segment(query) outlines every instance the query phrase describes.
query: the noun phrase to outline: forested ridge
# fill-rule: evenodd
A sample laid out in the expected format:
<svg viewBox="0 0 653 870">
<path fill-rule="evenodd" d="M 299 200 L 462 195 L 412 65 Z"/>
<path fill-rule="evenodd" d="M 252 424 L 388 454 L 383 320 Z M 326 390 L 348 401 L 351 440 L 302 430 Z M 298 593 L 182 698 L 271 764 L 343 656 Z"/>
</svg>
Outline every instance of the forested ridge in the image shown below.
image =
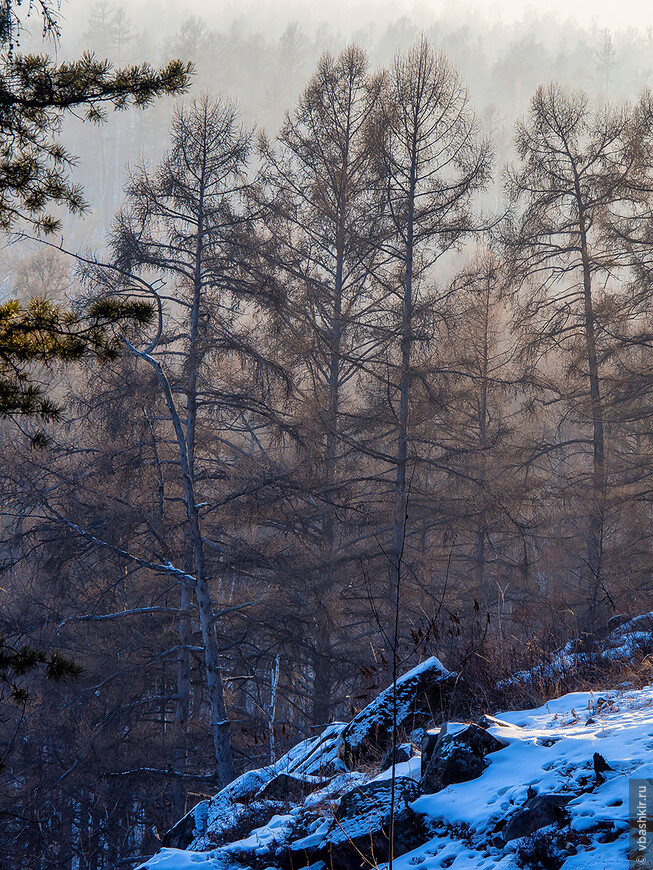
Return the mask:
<svg viewBox="0 0 653 870">
<path fill-rule="evenodd" d="M 3 441 L 0 635 L 13 651 L 27 645 L 82 667 L 76 679 L 56 683 L 34 670 L 0 693 L 0 865 L 9 868 L 107 868 L 136 865 L 184 812 L 247 769 L 264 766 L 329 722 L 350 718 L 395 677 L 434 654 L 461 677 L 453 703 L 468 713 L 503 700 L 508 676 L 537 664 L 570 640 L 590 651 L 599 644 L 612 617 L 651 611 L 653 134 L 649 37 L 579 30 L 555 47 L 555 22 L 512 34 L 495 26 L 496 58 L 471 26 L 421 32 L 406 18 L 379 36 L 348 40 L 333 32 L 308 35 L 295 22 L 276 41 L 241 27 L 222 34 L 191 18 L 163 43 L 163 53 L 196 64 L 192 93 L 137 116 L 125 112 L 76 143 L 90 216 L 60 216 L 62 236 L 14 240 L 6 248 L 2 302 L 98 305 L 102 300 L 137 306 L 111 337 L 110 353 L 30 362 L 25 370 L 58 412 L 26 417 L 13 407 L 0 423 Z M 130 63 L 140 41 L 124 10 L 95 4 L 82 43 Z M 555 687 L 530 683 L 519 700 L 535 702 Z M 83 135 L 68 124 L 63 141 Z"/>
</svg>

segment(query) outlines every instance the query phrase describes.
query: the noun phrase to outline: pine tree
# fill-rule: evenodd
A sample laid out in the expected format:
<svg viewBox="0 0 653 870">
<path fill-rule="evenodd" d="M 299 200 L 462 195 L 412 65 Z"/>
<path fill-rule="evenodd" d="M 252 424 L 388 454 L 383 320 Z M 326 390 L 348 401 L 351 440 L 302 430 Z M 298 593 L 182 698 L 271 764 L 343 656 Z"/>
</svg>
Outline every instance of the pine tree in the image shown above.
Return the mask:
<svg viewBox="0 0 653 870">
<path fill-rule="evenodd" d="M 45 54 L 21 54 L 16 51 L 22 24 L 17 9 L 28 15 L 35 7 L 42 15 L 44 36 L 59 37 L 59 27 L 52 5 L 46 0 L 21 6 L 10 1 L 3 3 L 0 18 L 0 39 L 5 49 L 0 59 L 0 232 L 26 227 L 38 233 L 51 234 L 60 229 L 60 220 L 50 213 L 51 206 L 61 206 L 76 214 L 86 209 L 82 188 L 69 177 L 75 159 L 56 139 L 66 113 L 83 111 L 88 121 L 102 122 L 109 106 L 119 110 L 132 105 L 144 108 L 160 95 L 182 93 L 188 86 L 191 66 L 176 60 L 157 70 L 146 63 L 119 69 L 87 52 L 77 61 L 58 63 Z M 73 310 L 35 298 L 24 306 L 13 300 L 0 306 L 0 417 L 36 416 L 46 420 L 56 417 L 57 409 L 35 382 L 32 363 L 73 362 L 90 350 L 108 357 L 118 352 L 117 340 L 112 327 L 126 320 L 146 322 L 149 312 L 142 304 L 114 301 L 95 302 L 90 308 Z"/>
</svg>

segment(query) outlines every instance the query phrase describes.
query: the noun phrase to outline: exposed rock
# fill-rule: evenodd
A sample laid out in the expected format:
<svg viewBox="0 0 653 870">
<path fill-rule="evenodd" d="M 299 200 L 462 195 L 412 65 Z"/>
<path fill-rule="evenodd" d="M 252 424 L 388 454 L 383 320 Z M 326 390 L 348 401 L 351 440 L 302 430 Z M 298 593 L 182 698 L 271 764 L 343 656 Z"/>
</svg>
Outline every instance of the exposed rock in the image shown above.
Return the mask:
<svg viewBox="0 0 653 870">
<path fill-rule="evenodd" d="M 425 731 L 422 738 L 421 745 L 421 755 L 422 773 L 425 771 L 426 760 L 431 758 L 439 737 L 439 732 Z"/>
<path fill-rule="evenodd" d="M 268 782 L 257 794 L 257 799 L 263 799 L 285 801 L 302 799 L 328 781 L 328 779 L 315 777 L 305 778 L 296 777 L 285 773 L 280 773 Z"/>
<path fill-rule="evenodd" d="M 597 784 L 599 784 L 605 781 L 605 777 L 602 775 L 607 771 L 613 770 L 600 753 L 596 752 L 593 755 L 593 765 Z"/>
<path fill-rule="evenodd" d="M 162 842 L 162 847 L 167 847 L 181 849 L 186 849 L 193 841 L 196 838 L 202 834 L 206 824 L 208 805 L 208 801 L 203 801 L 199 803 L 172 827 L 164 836 Z"/>
<path fill-rule="evenodd" d="M 319 766 L 319 774 L 324 779 L 328 779 L 349 771 L 349 769 L 342 759 L 338 757 L 335 757 L 327 763 Z"/>
<path fill-rule="evenodd" d="M 351 819 L 355 819 L 359 825 L 361 816 L 366 820 L 376 817 L 383 819 L 389 819 L 391 799 L 391 779 L 371 781 L 350 791 L 342 797 L 335 818 L 340 822 Z M 418 795 L 419 791 L 417 783 L 408 777 L 395 777 L 395 815 L 403 811 Z"/>
<path fill-rule="evenodd" d="M 162 846 L 180 849 L 186 849 L 191 843 L 195 836 L 195 822 L 192 811 L 176 823 L 164 836 L 162 840 Z"/>
<path fill-rule="evenodd" d="M 375 780 L 351 790 L 341 798 L 334 821 L 329 830 L 320 835 L 309 836 L 292 844 L 282 859 L 282 868 L 296 868 L 300 866 L 317 865 L 321 862 L 338 870 L 359 870 L 362 865 L 371 866 L 388 859 L 388 845 L 391 798 L 391 780 Z M 422 818 L 411 810 L 409 804 L 418 796 L 418 785 L 407 777 L 398 777 L 395 782 L 394 833 L 394 856 L 399 856 L 411 850 L 423 842 L 427 832 Z"/>
<path fill-rule="evenodd" d="M 491 727 L 520 727 L 518 726 L 512 725 L 494 716 L 488 714 L 484 714 L 477 720 L 476 724 L 480 727 L 487 730 Z"/>
<path fill-rule="evenodd" d="M 362 775 L 349 772 L 355 761 L 373 762 L 377 769 L 392 742 L 392 688 L 382 693 L 347 725 L 334 722 L 318 736 L 300 743 L 274 765 L 245 773 L 219 792 L 208 804 L 204 801 L 204 822 L 199 824 L 195 812 L 187 814 L 166 836 L 164 845 L 169 847 L 203 849 L 233 843 L 253 829 L 266 825 L 277 814 L 285 812 L 283 805 L 313 800 L 312 793 L 325 794 L 324 800 L 336 800 L 346 791 L 359 784 Z M 441 710 L 457 676 L 432 657 L 397 680 L 398 725 L 417 727 L 432 722 L 432 712 Z M 408 812 L 407 801 L 416 797 L 416 785 L 411 779 L 407 785 L 400 783 L 396 818 L 414 814 Z M 373 832 L 379 843 L 384 839 L 383 820 L 389 818 L 389 806 L 376 813 L 378 831 Z M 390 785 L 379 782 L 369 790 L 379 797 Z M 397 760 L 402 761 L 410 758 L 410 747 L 402 747 Z M 330 847 L 335 847 L 339 832 L 334 831 L 329 841 Z M 422 822 L 417 818 L 415 830 L 421 830 Z M 391 766 L 391 759 L 385 758 L 385 767 Z M 396 836 L 403 828 L 397 824 Z M 406 829 L 404 840 L 410 839 Z M 368 829 L 365 833 L 369 841 L 370 833 Z M 401 794 L 407 795 L 403 804 Z M 333 789 L 327 784 L 334 781 Z"/>
<path fill-rule="evenodd" d="M 395 764 L 399 764 L 408 761 L 412 757 L 411 744 L 402 744 L 396 748 Z M 391 767 L 393 763 L 392 745 L 385 754 L 380 766 L 381 770 L 385 770 Z"/>
<path fill-rule="evenodd" d="M 574 795 L 559 794 L 551 794 L 537 795 L 528 799 L 518 811 L 509 819 L 502 832 L 504 842 L 527 836 L 544 827 L 564 821 L 566 815 L 564 807 L 573 799 Z"/>
<path fill-rule="evenodd" d="M 615 630 L 629 621 L 628 617 L 622 614 L 618 614 L 611 617 L 608 621 L 607 626 L 608 634 Z"/>
<path fill-rule="evenodd" d="M 506 744 L 500 741 L 476 724 L 460 725 L 455 722 L 443 725 L 434 743 L 423 744 L 420 786 L 423 792 L 434 793 L 451 784 L 468 781 L 480 776 L 486 766 L 485 758 L 487 754 L 502 749 Z"/>
<path fill-rule="evenodd" d="M 280 864 L 281 870 L 295 870 L 300 867 L 329 868 L 336 870 L 358 870 L 362 867 L 373 867 L 389 859 L 388 838 L 388 826 L 380 826 L 375 829 L 353 837 L 331 839 L 327 838 L 318 847 L 302 850 L 295 849 L 296 843 L 284 855 L 277 855 L 276 859 Z M 396 858 L 416 848 L 424 842 L 428 835 L 422 819 L 409 809 L 402 816 L 395 818 L 393 855 Z"/>
<path fill-rule="evenodd" d="M 553 746 L 561 740 L 564 739 L 561 735 L 556 735 L 554 736 L 540 736 L 535 739 L 536 744 L 547 748 Z"/>
<path fill-rule="evenodd" d="M 203 802 L 195 808 L 195 827 L 190 840 L 183 848 L 203 849 L 214 846 L 220 846 L 238 839 L 253 828 L 264 825 L 275 815 L 283 811 L 288 802 L 295 799 L 300 801 L 313 791 L 322 787 L 327 780 L 302 771 L 319 767 L 319 750 L 322 749 L 324 756 L 335 755 L 337 748 L 337 732 L 343 726 L 331 726 L 319 737 L 299 744 L 275 764 L 268 767 L 246 772 L 216 794 L 211 801 Z M 166 841 L 164 845 L 176 845 Z M 170 831 L 171 836 L 178 825 Z M 201 809 L 202 817 L 198 815 Z"/>
<path fill-rule="evenodd" d="M 433 716 L 445 708 L 458 676 L 447 670 L 437 658 L 431 657 L 399 679 L 396 685 L 397 707 L 397 725 L 412 729 L 433 721 Z M 391 685 L 352 720 L 341 733 L 340 756 L 348 767 L 371 761 L 378 761 L 386 752 L 391 742 L 393 727 L 393 690 Z"/>
<path fill-rule="evenodd" d="M 653 612 L 642 614 L 630 619 L 623 619 L 620 617 L 613 617 L 613 619 L 618 620 L 619 624 L 611 628 L 611 632 L 615 635 L 624 635 L 633 632 L 653 632 Z M 611 619 L 607 626 L 610 626 Z"/>
<path fill-rule="evenodd" d="M 627 620 L 621 615 L 613 617 L 602 630 L 589 634 L 585 634 L 570 641 L 547 660 L 526 671 L 519 672 L 506 679 L 499 681 L 497 688 L 504 692 L 512 686 L 533 685 L 554 687 L 563 675 L 566 679 L 572 674 L 589 674 L 594 681 L 601 670 L 611 672 L 622 662 L 631 662 L 638 657 L 653 653 L 653 611 Z"/>
</svg>

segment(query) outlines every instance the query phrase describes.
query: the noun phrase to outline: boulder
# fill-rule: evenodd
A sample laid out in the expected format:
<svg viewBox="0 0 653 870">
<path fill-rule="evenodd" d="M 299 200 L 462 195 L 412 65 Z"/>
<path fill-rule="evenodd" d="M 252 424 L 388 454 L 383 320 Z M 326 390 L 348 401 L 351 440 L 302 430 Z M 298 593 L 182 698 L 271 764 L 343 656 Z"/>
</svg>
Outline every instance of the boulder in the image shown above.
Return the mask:
<svg viewBox="0 0 653 870">
<path fill-rule="evenodd" d="M 629 621 L 628 617 L 621 614 L 612 616 L 608 621 L 607 626 L 607 631 L 609 634 Z"/>
<path fill-rule="evenodd" d="M 355 820 L 359 825 L 362 818 L 366 822 L 374 816 L 384 820 L 390 818 L 391 794 L 392 783 L 390 779 L 372 781 L 353 789 L 341 798 L 335 818 L 342 823 L 348 820 Z M 401 814 L 408 804 L 417 798 L 419 791 L 417 783 L 408 777 L 395 777 L 395 815 Z"/>
<path fill-rule="evenodd" d="M 440 734 L 432 731 L 425 731 L 422 737 L 421 744 L 421 750 L 422 772 L 423 773 L 425 768 L 426 760 L 431 758 L 438 740 Z"/>
<path fill-rule="evenodd" d="M 424 793 L 434 793 L 451 784 L 468 781 L 480 776 L 487 765 L 484 758 L 487 754 L 500 750 L 506 745 L 483 728 L 475 724 L 446 723 L 441 729 L 436 739 L 423 742 L 420 788 Z"/>
<path fill-rule="evenodd" d="M 477 720 L 476 724 L 482 728 L 487 730 L 491 727 L 509 727 L 513 728 L 518 727 L 511 723 L 501 720 L 494 716 L 488 714 L 484 714 Z"/>
<path fill-rule="evenodd" d="M 396 681 L 397 726 L 411 729 L 433 722 L 433 717 L 446 708 L 458 676 L 447 670 L 437 658 L 431 657 Z M 339 755 L 349 768 L 368 763 L 379 763 L 391 745 L 393 729 L 393 687 L 390 686 L 350 721 L 340 734 L 341 741 Z"/>
<path fill-rule="evenodd" d="M 602 784 L 605 780 L 604 773 L 608 771 L 612 771 L 612 769 L 603 756 L 596 751 L 593 755 L 593 765 L 597 784 Z"/>
<path fill-rule="evenodd" d="M 565 806 L 573 799 L 574 795 L 554 794 L 540 794 L 528 798 L 521 808 L 508 820 L 502 831 L 503 842 L 508 842 L 512 840 L 530 835 L 542 828 L 554 824 L 559 824 L 566 819 Z"/>
<path fill-rule="evenodd" d="M 410 744 L 403 744 L 397 747 L 395 757 L 395 763 L 398 764 L 409 761 L 412 756 L 412 748 Z M 386 753 L 381 763 L 380 768 L 383 772 L 392 766 L 393 760 L 392 745 Z"/>
<path fill-rule="evenodd" d="M 283 870 L 300 867 L 317 865 L 321 862 L 338 870 L 360 870 L 360 866 L 373 866 L 388 859 L 389 845 L 389 827 L 392 785 L 390 779 L 373 781 L 357 787 L 343 795 L 338 806 L 333 823 L 327 832 L 320 836 L 310 836 L 291 844 L 284 856 L 279 856 Z M 394 856 L 398 857 L 422 844 L 427 836 L 423 818 L 411 810 L 409 805 L 418 795 L 418 787 L 416 782 L 406 777 L 398 777 L 395 782 L 394 831 Z"/>
</svg>

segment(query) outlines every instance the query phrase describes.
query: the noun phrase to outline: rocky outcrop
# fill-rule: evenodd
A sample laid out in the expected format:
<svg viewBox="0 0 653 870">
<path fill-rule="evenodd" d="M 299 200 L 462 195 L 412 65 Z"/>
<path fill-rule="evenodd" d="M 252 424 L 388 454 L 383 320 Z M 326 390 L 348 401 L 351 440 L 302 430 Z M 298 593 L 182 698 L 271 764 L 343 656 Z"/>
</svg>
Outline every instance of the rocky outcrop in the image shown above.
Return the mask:
<svg viewBox="0 0 653 870">
<path fill-rule="evenodd" d="M 306 777 L 302 778 L 284 773 L 279 773 L 261 788 L 256 798 L 279 801 L 296 801 L 302 799 L 316 790 L 319 786 L 327 783 L 329 778 Z"/>
<path fill-rule="evenodd" d="M 547 660 L 526 671 L 522 671 L 498 682 L 497 687 L 503 694 L 512 687 L 523 686 L 553 687 L 559 685 L 561 677 L 569 678 L 574 675 L 584 675 L 596 680 L 602 672 L 609 674 L 619 668 L 621 664 L 639 660 L 653 653 L 653 611 L 633 618 L 627 618 L 622 615 L 613 616 L 605 627 L 590 635 L 583 635 L 570 641 Z"/>
<path fill-rule="evenodd" d="M 164 836 L 162 842 L 162 847 L 167 847 L 181 849 L 185 849 L 191 844 L 197 833 L 195 823 L 194 810 L 188 813 L 171 828 Z"/>
<path fill-rule="evenodd" d="M 445 710 L 456 683 L 457 675 L 447 670 L 437 658 L 432 657 L 396 681 L 397 726 L 410 730 L 429 724 Z M 383 692 L 345 727 L 341 734 L 341 745 L 339 755 L 348 767 L 379 761 L 387 751 L 392 739 L 393 721 L 393 691 L 392 686 Z"/>
<path fill-rule="evenodd" d="M 282 867 L 286 869 L 323 864 L 327 866 L 347 870 L 358 870 L 362 866 L 375 866 L 378 862 L 387 860 L 388 856 L 392 787 L 389 778 L 365 783 L 344 794 L 339 803 L 332 824 L 322 833 L 301 839 L 292 844 L 283 858 Z M 410 778 L 398 777 L 395 782 L 393 852 L 395 856 L 400 856 L 423 842 L 427 832 L 422 818 L 410 809 L 410 803 L 418 796 L 419 790 L 417 783 Z"/>
<path fill-rule="evenodd" d="M 372 779 L 355 771 L 357 765 L 382 772 L 392 765 L 393 692 L 390 686 L 346 725 L 335 722 L 317 737 L 300 744 L 272 766 L 243 774 L 210 801 L 200 804 L 168 832 L 163 844 L 171 848 L 204 850 L 218 848 L 239 862 L 259 866 L 263 855 L 270 865 L 298 867 L 298 860 L 323 861 L 329 866 L 359 867 L 362 853 L 370 862 L 387 854 L 390 816 L 390 780 Z M 448 670 L 433 656 L 399 679 L 396 686 L 397 725 L 405 730 L 433 724 L 434 714 L 445 709 L 458 676 Z M 394 852 L 399 855 L 424 840 L 424 821 L 408 807 L 419 794 L 419 786 L 413 777 L 396 777 L 394 824 Z M 294 805 L 308 807 L 292 823 L 292 837 L 287 824 L 275 823 Z M 405 743 L 397 750 L 396 763 L 407 763 L 417 750 Z"/>
<path fill-rule="evenodd" d="M 162 846 L 171 848 L 184 849 L 188 848 L 192 842 L 202 835 L 206 826 L 208 807 L 208 801 L 201 801 L 169 830 L 164 836 L 162 842 Z"/>
<path fill-rule="evenodd" d="M 485 759 L 487 754 L 501 750 L 506 744 L 500 741 L 483 728 L 475 724 L 448 723 L 443 725 L 435 740 L 431 734 L 422 744 L 421 772 L 420 787 L 423 792 L 434 793 L 451 784 L 465 782 L 480 776 L 487 765 Z"/>
<path fill-rule="evenodd" d="M 392 694 L 387 690 L 348 724 L 333 723 L 319 736 L 299 744 L 273 765 L 243 774 L 210 800 L 201 802 L 166 835 L 163 849 L 140 870 L 181 870 L 192 865 L 247 870 L 356 870 L 381 864 L 389 858 L 391 826 L 393 830 L 393 855 L 412 865 L 447 867 L 472 864 L 482 870 L 506 868 L 505 858 L 514 855 L 524 870 L 561 867 L 568 856 L 605 848 L 601 866 L 625 866 L 629 826 L 626 774 L 649 777 L 649 763 L 627 746 L 638 746 L 653 733 L 653 687 L 620 695 L 579 693 L 551 701 L 537 709 L 482 716 L 476 723 L 448 722 L 437 729 L 423 730 L 433 722 L 430 704 L 440 691 L 442 700 L 456 679 L 433 658 L 403 678 L 397 688 L 399 718 L 411 739 L 397 747 L 394 787 L 389 743 L 392 726 Z"/>
<path fill-rule="evenodd" d="M 335 817 L 336 821 L 342 823 L 350 823 L 353 819 L 360 825 L 360 818 L 365 818 L 367 823 L 372 822 L 376 824 L 376 818 L 387 821 L 389 817 L 391 802 L 391 779 L 371 781 L 355 788 L 348 792 L 341 798 Z M 417 783 L 412 779 L 405 777 L 397 777 L 395 781 L 395 794 L 396 812 L 402 812 L 407 808 L 408 804 L 418 796 L 419 790 Z"/>
</svg>

